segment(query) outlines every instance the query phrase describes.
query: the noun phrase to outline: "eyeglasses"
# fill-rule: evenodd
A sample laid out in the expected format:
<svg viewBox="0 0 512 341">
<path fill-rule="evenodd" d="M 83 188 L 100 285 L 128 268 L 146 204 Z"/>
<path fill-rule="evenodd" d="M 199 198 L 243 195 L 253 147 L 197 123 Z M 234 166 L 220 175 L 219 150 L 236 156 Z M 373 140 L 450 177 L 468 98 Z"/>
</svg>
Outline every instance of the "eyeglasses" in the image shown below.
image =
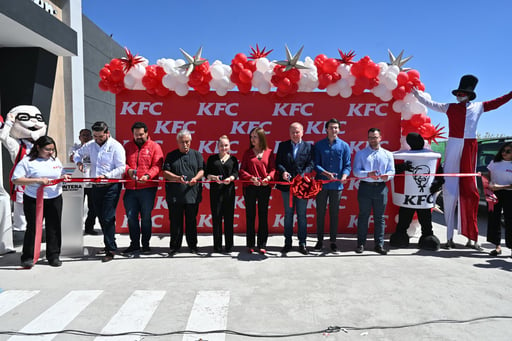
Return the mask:
<svg viewBox="0 0 512 341">
<path fill-rule="evenodd" d="M 502 153 L 511 154 L 512 153 L 512 149 L 504 149 L 502 152 Z"/>
<path fill-rule="evenodd" d="M 23 121 L 28 121 L 33 118 L 37 119 L 37 121 L 42 122 L 44 122 L 44 119 L 42 115 L 41 114 L 37 114 L 33 116 L 27 113 L 18 113 L 15 118 L 16 120 Z"/>
</svg>

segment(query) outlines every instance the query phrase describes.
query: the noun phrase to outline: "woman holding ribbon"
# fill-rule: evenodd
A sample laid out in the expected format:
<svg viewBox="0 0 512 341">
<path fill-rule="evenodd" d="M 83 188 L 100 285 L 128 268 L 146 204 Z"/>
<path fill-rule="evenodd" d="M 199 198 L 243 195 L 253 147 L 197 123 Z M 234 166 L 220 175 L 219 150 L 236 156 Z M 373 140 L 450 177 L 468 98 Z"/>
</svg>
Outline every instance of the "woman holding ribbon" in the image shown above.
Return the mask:
<svg viewBox="0 0 512 341">
<path fill-rule="evenodd" d="M 23 248 L 21 258 L 21 265 L 25 268 L 31 269 L 34 264 L 34 248 L 36 229 L 37 192 L 39 187 L 44 186 L 43 202 L 38 204 L 43 204 L 43 216 L 45 220 L 46 236 L 46 257 L 50 266 L 57 267 L 63 265 L 59 258 L 61 249 L 62 187 L 60 183 L 51 186 L 51 180 L 62 178 L 69 180 L 70 176 L 65 174 L 61 162 L 57 156 L 57 151 L 55 142 L 50 136 L 43 136 L 35 141 L 34 145 L 29 154 L 18 163 L 12 175 L 12 182 L 17 185 L 25 185 L 25 190 L 23 200 L 23 206 L 25 215 L 27 222 L 27 229 L 24 238 Z"/>
<path fill-rule="evenodd" d="M 501 246 L 501 215 L 503 211 L 505 222 L 505 238 L 506 246 L 512 249 L 512 142 L 508 142 L 501 147 L 493 159 L 487 167 L 489 171 L 490 180 L 488 188 L 493 191 L 499 201 L 492 206 L 489 207 L 488 220 L 487 241 L 495 245 L 495 249 L 490 252 L 490 256 L 497 256 L 502 253 Z"/>
<path fill-rule="evenodd" d="M 272 149 L 268 148 L 264 129 L 260 127 L 256 127 L 250 131 L 250 148 L 244 153 L 240 170 L 240 179 L 245 181 L 243 185 L 243 190 L 246 209 L 246 244 L 249 253 L 254 252 L 255 240 L 256 203 L 258 206 L 258 229 L 257 246 L 260 253 L 265 254 L 268 235 L 268 208 L 271 189 L 269 182 L 274 178 L 275 172 L 275 158 Z"/>
<path fill-rule="evenodd" d="M 238 178 L 238 161 L 235 156 L 230 155 L 230 143 L 229 139 L 226 135 L 222 135 L 219 139 L 217 144 L 219 153 L 210 156 L 207 161 L 206 171 L 207 179 L 213 181 L 210 185 L 210 204 L 212 216 L 214 252 L 222 252 L 222 219 L 224 222 L 225 252 L 231 252 L 233 245 L 233 224 L 235 201 L 235 189 L 234 180 Z"/>
</svg>

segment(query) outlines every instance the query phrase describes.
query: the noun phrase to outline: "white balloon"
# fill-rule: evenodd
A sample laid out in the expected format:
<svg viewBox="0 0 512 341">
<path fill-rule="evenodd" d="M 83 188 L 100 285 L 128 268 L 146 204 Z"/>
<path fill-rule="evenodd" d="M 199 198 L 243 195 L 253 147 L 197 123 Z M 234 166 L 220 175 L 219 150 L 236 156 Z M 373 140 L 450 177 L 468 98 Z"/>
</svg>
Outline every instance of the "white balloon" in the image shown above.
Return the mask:
<svg viewBox="0 0 512 341">
<path fill-rule="evenodd" d="M 347 87 L 340 90 L 340 96 L 344 98 L 348 98 L 351 97 L 352 93 L 352 89 L 349 87 Z"/>
<path fill-rule="evenodd" d="M 350 88 L 350 84 L 348 80 L 348 79 L 343 78 L 338 81 L 340 88 L 340 89 L 349 88 Z"/>
<path fill-rule="evenodd" d="M 216 90 L 217 95 L 221 96 L 225 96 L 227 93 L 227 89 L 223 88 L 220 88 Z"/>
<path fill-rule="evenodd" d="M 270 67 L 270 63 L 268 59 L 266 58 L 258 58 L 256 61 L 256 67 L 258 71 L 263 72 L 267 71 Z"/>
<path fill-rule="evenodd" d="M 403 121 L 404 120 L 410 120 L 412 118 L 413 114 L 411 111 L 406 111 L 401 113 L 403 114 L 401 116 Z"/>
<path fill-rule="evenodd" d="M 177 95 L 182 96 L 182 97 L 187 95 L 189 91 L 189 87 L 187 85 L 183 84 L 178 84 L 176 87 L 175 91 Z"/>
<path fill-rule="evenodd" d="M 124 86 L 128 89 L 129 89 L 133 90 L 136 80 L 136 78 L 132 75 L 134 74 L 127 73 L 124 78 Z"/>
<path fill-rule="evenodd" d="M 384 93 L 382 94 L 380 98 L 384 101 L 387 102 L 393 99 L 393 96 L 391 91 L 387 89 L 386 89 Z"/>
<path fill-rule="evenodd" d="M 395 65 L 392 65 L 388 67 L 387 72 L 390 72 L 396 75 L 398 75 L 398 74 L 400 71 L 399 67 Z"/>
<path fill-rule="evenodd" d="M 258 87 L 258 91 L 262 94 L 268 94 L 270 91 L 271 87 L 269 83 L 265 82 L 265 83 L 260 84 L 260 87 Z"/>
<path fill-rule="evenodd" d="M 219 79 L 223 77 L 224 75 L 224 71 L 222 66 L 218 64 L 215 64 L 210 67 L 210 71 L 213 79 Z"/>
<path fill-rule="evenodd" d="M 401 113 L 405 104 L 404 101 L 400 100 L 396 100 L 393 104 L 392 107 L 395 112 L 400 113 Z"/>
<path fill-rule="evenodd" d="M 326 90 L 327 94 L 331 96 L 335 96 L 339 94 L 340 93 L 340 89 L 338 88 L 337 84 L 331 84 L 327 86 Z"/>
<path fill-rule="evenodd" d="M 164 75 L 162 79 L 162 84 L 167 88 L 170 90 L 174 90 L 179 83 L 176 77 L 175 77 L 171 75 Z"/>
<path fill-rule="evenodd" d="M 186 72 L 181 72 L 179 73 L 175 76 L 178 82 L 182 84 L 186 84 L 188 81 L 189 80 L 185 73 Z"/>
</svg>

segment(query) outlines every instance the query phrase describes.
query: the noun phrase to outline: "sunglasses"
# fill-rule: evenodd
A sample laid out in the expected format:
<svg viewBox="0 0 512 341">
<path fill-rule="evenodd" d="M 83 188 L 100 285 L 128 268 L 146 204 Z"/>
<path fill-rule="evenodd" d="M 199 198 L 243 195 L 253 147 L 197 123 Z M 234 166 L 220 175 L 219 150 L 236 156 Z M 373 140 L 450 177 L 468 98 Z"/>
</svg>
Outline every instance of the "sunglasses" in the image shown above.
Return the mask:
<svg viewBox="0 0 512 341">
<path fill-rule="evenodd" d="M 502 153 L 511 154 L 512 153 L 512 149 L 504 149 L 502 152 Z"/>
<path fill-rule="evenodd" d="M 18 113 L 15 118 L 16 120 L 23 121 L 28 121 L 33 118 L 37 119 L 37 121 L 42 122 L 44 122 L 43 116 L 41 114 L 37 114 L 33 116 L 27 113 Z"/>
</svg>

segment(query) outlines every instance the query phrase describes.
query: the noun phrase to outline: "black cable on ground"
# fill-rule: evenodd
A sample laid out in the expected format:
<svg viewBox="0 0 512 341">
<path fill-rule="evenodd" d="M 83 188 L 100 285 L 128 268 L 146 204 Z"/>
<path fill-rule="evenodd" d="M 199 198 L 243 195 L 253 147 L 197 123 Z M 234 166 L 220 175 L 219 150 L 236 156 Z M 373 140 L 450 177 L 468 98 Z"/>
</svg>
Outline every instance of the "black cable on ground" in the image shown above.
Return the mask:
<svg viewBox="0 0 512 341">
<path fill-rule="evenodd" d="M 360 327 L 354 326 L 330 326 L 322 330 L 282 334 L 274 334 L 256 333 L 240 332 L 228 329 L 224 330 L 196 331 L 190 330 L 186 330 L 158 333 L 140 331 L 136 331 L 119 333 L 99 333 L 86 331 L 82 330 L 68 329 L 58 331 L 36 332 L 32 333 L 28 332 L 10 331 L 0 331 L 0 335 L 34 336 L 38 336 L 54 334 L 63 334 L 81 336 L 110 337 L 132 335 L 136 336 L 157 337 L 176 335 L 195 334 L 199 335 L 220 333 L 224 334 L 249 337 L 254 338 L 275 338 L 294 337 L 318 334 L 329 334 L 342 332 L 369 330 L 379 330 L 402 329 L 434 324 L 463 324 L 481 321 L 501 319 L 512 319 L 512 316 L 504 315 L 496 315 L 492 316 L 486 316 L 463 320 L 444 319 L 440 319 L 421 322 L 398 325 L 384 326 L 364 326 Z"/>
</svg>

